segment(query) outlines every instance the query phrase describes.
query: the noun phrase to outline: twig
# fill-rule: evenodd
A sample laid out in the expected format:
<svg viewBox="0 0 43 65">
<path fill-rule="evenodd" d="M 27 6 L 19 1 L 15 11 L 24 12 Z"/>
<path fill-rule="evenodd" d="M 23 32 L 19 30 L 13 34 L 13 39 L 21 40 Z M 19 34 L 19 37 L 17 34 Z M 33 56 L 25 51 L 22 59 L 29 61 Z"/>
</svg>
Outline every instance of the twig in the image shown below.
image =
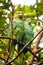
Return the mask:
<svg viewBox="0 0 43 65">
<path fill-rule="evenodd" d="M 6 61 L 4 58 L 0 57 L 1 60 Z"/>
<path fill-rule="evenodd" d="M 4 36 L 0 36 L 0 39 L 11 39 L 10 37 Z M 17 43 L 20 44 L 21 44 L 21 41 L 14 39 L 12 39 L 12 40 Z M 40 34 L 43 29 L 34 37 L 35 38 Z M 33 53 L 27 48 L 33 55 L 35 54 Z M 33 38 L 33 40 L 34 40 L 34 39 Z M 23 44 L 23 46 L 24 46 L 24 45 Z"/>
<path fill-rule="evenodd" d="M 30 41 L 26 44 L 24 46 L 20 51 L 18 55 L 12 59 L 10 59 L 12 60 L 8 62 L 7 65 L 10 63 L 11 63 L 18 58 L 18 57 L 25 49 L 36 37 L 43 31 L 43 28 L 36 36 L 31 39 L 31 41 Z"/>
<path fill-rule="evenodd" d="M 17 39 L 16 41 L 16 39 L 12 39 L 13 40 L 13 44 L 14 42 L 19 44 L 19 45 L 23 47 L 24 45 L 25 44 L 21 44 L 23 43 Z M 6 36 L 0 36 L 0 39 L 10 39 L 11 40 L 11 38 Z M 33 52 L 27 47 L 25 49 L 27 50 L 33 55 L 37 58 Z M 38 33 L 40 34 L 40 33 L 42 30 Z"/>
<path fill-rule="evenodd" d="M 7 64 L 5 63 L 7 63 L 10 56 L 10 53 L 12 48 L 12 44 L 13 32 L 13 22 L 14 12 L 14 8 L 12 3 L 11 0 L 9 0 L 10 5 L 11 3 L 12 10 L 12 14 L 10 18 L 10 26 L 11 28 L 10 29 L 11 33 L 10 38 L 11 36 L 10 45 L 10 46 L 7 59 L 4 64 L 5 65 Z"/>
<path fill-rule="evenodd" d="M 36 43 L 36 44 L 33 49 L 33 53 L 37 54 L 35 53 L 39 52 L 40 48 L 38 48 L 38 46 L 40 42 L 41 37 L 42 37 L 43 32 L 42 30 L 38 37 Z M 32 65 L 34 60 L 34 56 L 32 55 L 30 59 L 30 61 L 29 65 Z"/>
<path fill-rule="evenodd" d="M 15 43 L 23 47 L 24 45 L 21 41 L 14 39 L 11 40 L 13 40 L 13 43 Z M 37 58 L 37 56 L 27 47 L 24 49 L 28 51 Z M 10 39 L 12 38 L 10 38 L 6 36 L 1 36 L 0 38 L 5 38 L 3 39 L 7 38 L 5 39 Z M 18 53 L 16 50 L 15 51 Z"/>
</svg>

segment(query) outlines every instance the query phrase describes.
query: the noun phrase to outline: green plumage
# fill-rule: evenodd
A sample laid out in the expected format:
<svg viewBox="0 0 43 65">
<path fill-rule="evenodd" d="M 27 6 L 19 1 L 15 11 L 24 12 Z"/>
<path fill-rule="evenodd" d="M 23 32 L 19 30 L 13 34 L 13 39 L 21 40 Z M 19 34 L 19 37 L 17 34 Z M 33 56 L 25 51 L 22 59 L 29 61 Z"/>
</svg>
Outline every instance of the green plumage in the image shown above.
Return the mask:
<svg viewBox="0 0 43 65">
<path fill-rule="evenodd" d="M 33 28 L 31 25 L 25 25 L 25 34 L 23 40 L 24 44 L 25 43 L 31 40 L 34 35 Z"/>
<path fill-rule="evenodd" d="M 31 25 L 27 24 L 25 25 L 24 23 L 26 22 L 24 20 L 17 18 L 16 17 L 13 21 L 13 38 L 23 41 L 23 43 L 25 43 L 32 39 L 33 35 L 34 37 L 33 27 Z M 10 36 L 11 32 L 10 34 L 10 24 L 9 27 L 7 31 L 8 32 L 8 36 Z"/>
</svg>

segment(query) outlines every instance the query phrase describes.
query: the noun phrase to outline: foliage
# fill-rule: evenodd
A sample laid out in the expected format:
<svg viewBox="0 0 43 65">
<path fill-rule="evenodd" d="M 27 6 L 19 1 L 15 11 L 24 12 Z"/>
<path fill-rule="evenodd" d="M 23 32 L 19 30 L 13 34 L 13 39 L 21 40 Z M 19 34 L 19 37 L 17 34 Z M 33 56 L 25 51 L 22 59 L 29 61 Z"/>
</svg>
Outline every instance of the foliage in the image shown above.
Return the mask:
<svg viewBox="0 0 43 65">
<path fill-rule="evenodd" d="M 33 38 L 35 34 L 39 32 L 39 29 L 41 29 L 43 25 L 41 21 L 40 23 L 40 20 L 38 18 L 43 15 L 43 0 L 39 0 L 41 1 L 37 3 L 37 2 L 33 5 L 28 6 L 26 5 L 22 6 L 19 4 L 20 5 L 16 5 L 18 6 L 14 8 L 14 13 L 13 11 L 14 17 L 12 22 L 13 24 L 13 38 L 18 40 L 22 42 L 23 44 L 24 45 L 28 42 Z M 8 0 L 0 0 L 0 36 L 6 36 L 10 37 L 11 35 L 11 29 L 10 20 L 12 16 L 12 11 L 10 9 L 11 5 Z M 26 50 L 27 51 L 25 51 L 11 64 L 8 65 L 25 65 L 23 64 L 29 65 L 30 57 L 31 57 L 31 53 L 30 52 Z M 6 59 L 10 48 L 10 40 L 6 39 L 7 38 L 3 39 L 0 38 L 0 57 L 4 58 L 5 59 Z M 14 42 L 12 43 L 12 47 L 9 60 L 14 57 L 17 57 L 15 56 L 19 54 L 16 52 L 20 51 L 20 50 L 23 46 L 20 46 L 18 43 Z M 32 51 L 33 49 L 34 46 L 32 45 L 35 45 L 35 42 L 33 42 L 27 47 L 30 48 Z M 43 57 L 43 52 L 42 51 L 38 53 L 40 57 Z M 0 64 L 2 65 L 4 63 L 3 60 L 0 59 Z M 43 62 L 43 59 L 40 59 L 40 62 Z M 43 22 L 43 19 L 42 20 Z"/>
</svg>

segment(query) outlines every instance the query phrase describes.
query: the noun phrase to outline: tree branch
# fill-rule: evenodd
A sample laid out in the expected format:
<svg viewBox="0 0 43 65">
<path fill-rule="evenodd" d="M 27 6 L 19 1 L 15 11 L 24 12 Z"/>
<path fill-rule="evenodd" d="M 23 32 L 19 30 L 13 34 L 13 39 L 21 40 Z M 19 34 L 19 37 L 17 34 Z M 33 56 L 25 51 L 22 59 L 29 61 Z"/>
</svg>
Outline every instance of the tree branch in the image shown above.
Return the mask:
<svg viewBox="0 0 43 65">
<path fill-rule="evenodd" d="M 12 3 L 11 0 L 9 0 L 10 5 L 11 3 L 12 10 L 12 14 L 10 18 L 10 26 L 11 36 L 10 34 L 11 39 L 10 42 L 10 46 L 7 59 L 4 64 L 5 65 L 7 64 L 5 63 L 7 63 L 10 56 L 11 48 L 12 50 L 12 45 L 13 33 L 13 22 L 14 12 L 14 8 Z"/>
<path fill-rule="evenodd" d="M 7 65 L 10 63 L 11 63 L 18 58 L 18 57 L 25 49 L 31 42 L 32 44 L 32 42 L 43 30 L 43 28 L 36 36 L 31 39 L 31 41 L 30 41 L 26 44 L 24 46 L 20 51 L 19 54 L 8 62 Z"/>
<path fill-rule="evenodd" d="M 42 38 L 43 31 L 40 31 L 42 32 L 38 35 L 37 39 L 36 44 L 33 49 L 33 53 L 36 54 L 38 51 L 39 53 L 40 48 L 38 48 L 38 46 L 40 42 L 41 36 Z M 32 55 L 30 59 L 30 61 L 29 65 L 32 65 L 34 60 L 34 56 Z"/>
<path fill-rule="evenodd" d="M 6 61 L 4 58 L 0 57 L 1 60 Z"/>
</svg>

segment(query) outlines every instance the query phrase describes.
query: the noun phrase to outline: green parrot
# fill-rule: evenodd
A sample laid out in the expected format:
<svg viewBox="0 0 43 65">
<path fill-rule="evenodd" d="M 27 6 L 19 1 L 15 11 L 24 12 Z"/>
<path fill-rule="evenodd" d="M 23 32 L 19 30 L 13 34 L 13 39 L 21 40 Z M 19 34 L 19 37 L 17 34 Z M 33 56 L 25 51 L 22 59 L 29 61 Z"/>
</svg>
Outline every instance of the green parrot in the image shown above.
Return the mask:
<svg viewBox="0 0 43 65">
<path fill-rule="evenodd" d="M 13 38 L 16 39 L 21 40 L 24 33 L 24 21 L 22 19 L 16 18 L 14 19 L 13 20 Z M 10 36 L 11 32 L 10 34 L 10 24 L 7 31 L 7 35 Z"/>
<path fill-rule="evenodd" d="M 27 24 L 25 24 L 25 21 L 19 18 L 15 18 L 14 20 L 13 18 L 13 38 L 15 39 L 19 39 L 17 40 L 22 41 L 22 44 L 26 44 L 27 42 L 31 40 L 34 35 L 33 27 L 31 25 Z M 14 43 L 14 45 L 18 44 L 19 51 L 22 47 L 20 43 L 20 46 L 19 43 Z M 10 24 L 9 27 L 7 31 L 9 33 L 7 33 L 9 37 L 10 35 Z"/>
<path fill-rule="evenodd" d="M 20 40 L 24 42 L 28 42 L 30 39 L 31 41 L 31 39 L 34 35 L 33 27 L 31 25 L 27 24 L 25 24 L 25 21 L 19 18 L 15 18 L 13 21 L 13 38 L 16 39 Z M 10 24 L 9 27 L 7 31 L 8 36 L 10 36 L 11 32 L 10 34 Z"/>
</svg>

